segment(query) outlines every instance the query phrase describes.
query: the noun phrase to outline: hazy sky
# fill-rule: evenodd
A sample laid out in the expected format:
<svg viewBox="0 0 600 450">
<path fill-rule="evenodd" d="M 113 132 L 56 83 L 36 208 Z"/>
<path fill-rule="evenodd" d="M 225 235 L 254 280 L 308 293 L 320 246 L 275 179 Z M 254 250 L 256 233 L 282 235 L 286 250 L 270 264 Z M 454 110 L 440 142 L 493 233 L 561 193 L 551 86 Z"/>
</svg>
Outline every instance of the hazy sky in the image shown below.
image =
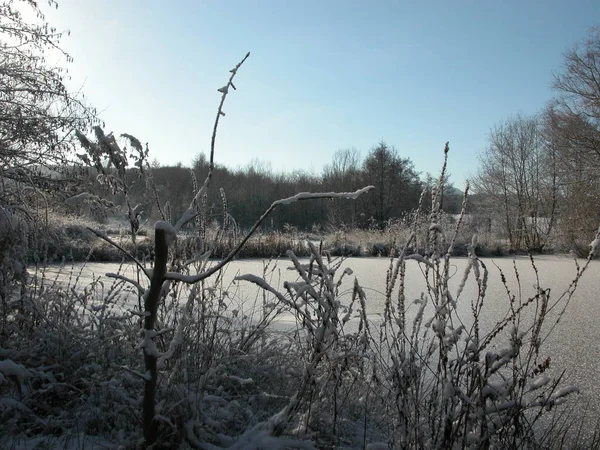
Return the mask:
<svg viewBox="0 0 600 450">
<path fill-rule="evenodd" d="M 445 0 L 441 1 L 252 1 L 193 1 L 61 0 L 58 10 L 46 15 L 59 28 L 72 30 L 62 44 L 76 60 L 68 67 L 75 83 L 83 84 L 83 92 L 102 112 L 107 132 L 129 133 L 150 144 L 151 153 L 163 164 L 190 163 L 198 152 L 208 152 L 212 127 L 220 95 L 216 90 L 225 84 L 231 68 L 250 50 L 252 54 L 235 79 L 238 90 L 229 95 L 217 142 L 215 162 L 232 167 L 246 166 L 253 158 L 270 162 L 274 171 L 311 170 L 319 173 L 337 149 L 355 147 L 364 154 L 381 140 L 396 147 L 402 156 L 411 158 L 419 172 L 437 172 L 441 164 L 444 142 L 450 140 L 451 150 L 449 169 L 458 188 L 476 170 L 478 153 L 485 147 L 490 127 L 516 113 L 537 113 L 551 97 L 552 72 L 560 69 L 563 53 L 584 37 L 589 27 L 600 23 L 600 0 L 556 1 Z"/>
</svg>

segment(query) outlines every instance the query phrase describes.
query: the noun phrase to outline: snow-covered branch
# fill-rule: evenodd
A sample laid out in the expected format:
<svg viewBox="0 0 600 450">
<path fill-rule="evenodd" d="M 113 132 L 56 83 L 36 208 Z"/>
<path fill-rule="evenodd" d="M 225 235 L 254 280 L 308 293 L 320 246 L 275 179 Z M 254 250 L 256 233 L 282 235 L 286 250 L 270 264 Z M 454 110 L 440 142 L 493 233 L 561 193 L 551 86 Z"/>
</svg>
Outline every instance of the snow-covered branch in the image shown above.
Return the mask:
<svg viewBox="0 0 600 450">
<path fill-rule="evenodd" d="M 167 272 L 165 278 L 170 280 L 179 281 L 190 284 L 196 283 L 209 277 L 216 273 L 232 260 L 256 231 L 267 217 L 278 207 L 282 205 L 289 205 L 302 200 L 334 198 L 356 199 L 361 195 L 374 189 L 374 186 L 367 186 L 354 192 L 346 192 L 310 193 L 306 192 L 297 194 L 291 197 L 275 201 L 256 222 L 251 229 L 236 247 L 219 263 L 204 272 L 194 275 L 186 275 L 175 272 Z"/>
</svg>

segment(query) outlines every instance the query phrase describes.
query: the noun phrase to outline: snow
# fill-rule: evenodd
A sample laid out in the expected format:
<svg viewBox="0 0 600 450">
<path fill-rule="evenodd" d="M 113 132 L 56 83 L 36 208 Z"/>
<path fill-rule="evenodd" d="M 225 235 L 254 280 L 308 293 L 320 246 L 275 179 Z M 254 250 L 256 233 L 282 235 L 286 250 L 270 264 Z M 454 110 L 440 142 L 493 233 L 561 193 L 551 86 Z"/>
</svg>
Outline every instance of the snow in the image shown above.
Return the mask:
<svg viewBox="0 0 600 450">
<path fill-rule="evenodd" d="M 540 388 L 546 385 L 551 381 L 550 377 L 546 374 L 542 374 L 542 375 L 538 377 L 531 383 L 529 387 L 529 391 L 532 391 Z"/>
<path fill-rule="evenodd" d="M 149 356 L 153 356 L 156 358 L 160 358 L 160 353 L 154 341 L 154 337 L 156 336 L 156 332 L 153 330 L 144 330 L 144 338 L 141 344 L 140 343 L 140 348 L 144 350 L 144 353 Z"/>
<path fill-rule="evenodd" d="M 427 265 L 433 268 L 434 264 L 430 261 L 421 255 L 419 254 L 413 254 L 408 256 L 404 259 L 409 260 L 414 260 L 420 263 L 422 263 Z"/>
<path fill-rule="evenodd" d="M 145 290 L 137 281 L 117 273 L 110 273 L 110 272 L 105 274 L 107 277 L 122 280 L 135 286 L 138 291 L 142 294 L 144 294 Z"/>
<path fill-rule="evenodd" d="M 440 233 L 444 232 L 443 231 L 443 229 L 441 225 L 436 223 L 430 224 L 429 231 L 434 231 Z"/>
<path fill-rule="evenodd" d="M 312 442 L 308 441 L 289 438 L 271 436 L 270 431 L 257 426 L 244 433 L 234 444 L 229 447 L 230 450 L 285 450 L 291 448 L 296 449 L 313 450 L 317 450 L 317 449 Z"/>
<path fill-rule="evenodd" d="M 599 238 L 595 238 L 590 244 L 591 250 L 590 248 L 590 253 L 594 254 L 595 255 L 597 253 L 599 245 L 600 245 L 600 240 Z"/>
<path fill-rule="evenodd" d="M 15 376 L 20 379 L 25 378 L 31 377 L 32 375 L 31 371 L 30 371 L 23 366 L 14 362 L 11 360 L 4 360 L 0 362 L 0 373 L 6 377 Z"/>
<path fill-rule="evenodd" d="M 283 199 L 277 200 L 272 204 L 271 208 L 281 205 L 289 205 L 301 200 L 313 199 L 330 198 L 335 198 L 356 199 L 361 195 L 375 188 L 372 186 L 368 186 L 353 192 L 344 192 L 338 193 L 334 192 L 322 193 L 316 193 L 302 192 L 290 197 Z"/>
<path fill-rule="evenodd" d="M 0 397 L 0 411 L 6 410 L 15 409 L 23 411 L 29 411 L 29 408 L 28 408 L 20 402 L 18 400 L 7 397 Z"/>
<path fill-rule="evenodd" d="M 553 398 L 557 399 L 571 394 L 580 392 L 579 388 L 575 386 L 569 386 L 558 389 L 553 396 Z"/>
<path fill-rule="evenodd" d="M 185 224 L 191 220 L 197 215 L 194 210 L 193 207 L 193 202 L 186 210 L 178 221 L 174 227 L 175 232 L 178 232 Z"/>
<path fill-rule="evenodd" d="M 133 315 L 141 317 L 148 317 L 151 315 L 150 311 L 139 311 L 130 309 L 127 311 Z"/>
<path fill-rule="evenodd" d="M 4 448 L 9 448 L 13 450 L 52 449 L 75 450 L 79 450 L 84 448 L 87 450 L 103 450 L 115 448 L 114 443 L 107 439 L 102 437 L 86 435 L 82 433 L 70 433 L 60 436 L 42 436 L 22 437 L 16 438 L 11 442 L 3 442 Z"/>
<path fill-rule="evenodd" d="M 165 221 L 160 220 L 155 223 L 154 229 L 155 227 L 155 230 L 161 230 L 165 232 L 165 234 L 170 235 L 176 235 L 176 231 L 175 229 L 172 225 Z"/>
<path fill-rule="evenodd" d="M 242 378 L 232 375 L 228 375 L 227 378 L 238 383 L 243 386 L 244 385 L 254 384 L 254 380 L 251 378 L 245 378 L 247 379 Z"/>
</svg>

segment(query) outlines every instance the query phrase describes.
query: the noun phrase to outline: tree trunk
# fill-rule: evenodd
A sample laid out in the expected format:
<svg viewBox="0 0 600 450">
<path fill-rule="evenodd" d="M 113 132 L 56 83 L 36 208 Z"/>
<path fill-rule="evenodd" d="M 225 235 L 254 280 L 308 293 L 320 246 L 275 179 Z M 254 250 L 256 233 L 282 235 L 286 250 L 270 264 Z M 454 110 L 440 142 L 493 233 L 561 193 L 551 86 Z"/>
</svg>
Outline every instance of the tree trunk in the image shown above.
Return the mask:
<svg viewBox="0 0 600 450">
<path fill-rule="evenodd" d="M 157 380 L 157 362 L 158 356 L 154 342 L 153 332 L 157 313 L 158 305 L 166 271 L 168 248 L 164 229 L 155 229 L 155 260 L 149 292 L 145 300 L 145 311 L 146 315 L 144 325 L 144 358 L 146 373 L 150 378 L 145 380 L 142 417 L 145 443 L 148 447 L 156 442 L 157 435 L 157 428 L 152 424 L 155 414 L 155 400 Z"/>
</svg>

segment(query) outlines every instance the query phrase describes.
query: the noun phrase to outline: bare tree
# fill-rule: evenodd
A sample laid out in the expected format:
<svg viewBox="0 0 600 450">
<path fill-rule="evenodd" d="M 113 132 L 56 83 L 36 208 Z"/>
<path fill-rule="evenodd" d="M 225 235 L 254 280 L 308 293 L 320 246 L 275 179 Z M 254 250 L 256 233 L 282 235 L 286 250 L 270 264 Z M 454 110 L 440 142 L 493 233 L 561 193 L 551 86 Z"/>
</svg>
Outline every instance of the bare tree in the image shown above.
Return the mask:
<svg viewBox="0 0 600 450">
<path fill-rule="evenodd" d="M 58 47 L 62 34 L 48 24 L 34 0 L 4 1 L 0 5 L 0 205 L 8 206 L 15 205 L 28 206 L 31 201 L 49 191 L 64 192 L 66 183 L 72 180 L 72 166 L 68 169 L 68 163 L 75 143 L 74 134 L 75 129 L 88 129 L 96 120 L 95 111 L 86 106 L 81 95 L 71 93 L 65 85 L 66 73 L 63 68 L 49 65 L 46 59 L 49 51 L 59 51 L 68 62 L 72 59 Z M 32 12 L 37 18 L 36 22 L 30 23 L 24 19 L 23 11 Z M 50 0 L 50 6 L 58 6 L 54 0 Z"/>
<path fill-rule="evenodd" d="M 596 26 L 589 31 L 586 39 L 581 42 L 565 54 L 564 68 L 562 72 L 555 75 L 554 88 L 560 93 L 556 103 L 563 111 L 576 115 L 588 121 L 598 127 L 600 123 L 600 27 Z"/>
<path fill-rule="evenodd" d="M 558 95 L 545 110 L 545 122 L 548 139 L 556 153 L 561 202 L 560 215 L 562 232 L 568 237 L 570 244 L 577 248 L 579 242 L 587 242 L 593 235 L 600 216 L 600 27 L 594 27 L 588 33 L 586 38 L 565 54 L 563 71 L 555 75 L 554 87 Z M 588 249 L 582 249 L 583 254 Z"/>
<path fill-rule="evenodd" d="M 360 153 L 356 148 L 339 150 L 334 153 L 331 163 L 326 165 L 323 170 L 323 182 L 327 189 L 338 191 L 342 191 L 355 189 L 361 182 L 361 162 Z M 357 226 L 358 202 L 334 202 L 330 204 L 327 212 L 328 216 L 328 224 L 336 228 L 340 225 L 344 224 L 353 227 Z"/>
<path fill-rule="evenodd" d="M 556 206 L 556 181 L 555 158 L 546 143 L 541 122 L 538 117 L 530 117 L 516 116 L 497 126 L 491 131 L 487 148 L 481 157 L 478 172 L 473 181 L 474 188 L 491 215 L 502 222 L 508 239 L 513 250 L 525 249 L 538 251 L 543 249 L 553 225 Z"/>
</svg>

